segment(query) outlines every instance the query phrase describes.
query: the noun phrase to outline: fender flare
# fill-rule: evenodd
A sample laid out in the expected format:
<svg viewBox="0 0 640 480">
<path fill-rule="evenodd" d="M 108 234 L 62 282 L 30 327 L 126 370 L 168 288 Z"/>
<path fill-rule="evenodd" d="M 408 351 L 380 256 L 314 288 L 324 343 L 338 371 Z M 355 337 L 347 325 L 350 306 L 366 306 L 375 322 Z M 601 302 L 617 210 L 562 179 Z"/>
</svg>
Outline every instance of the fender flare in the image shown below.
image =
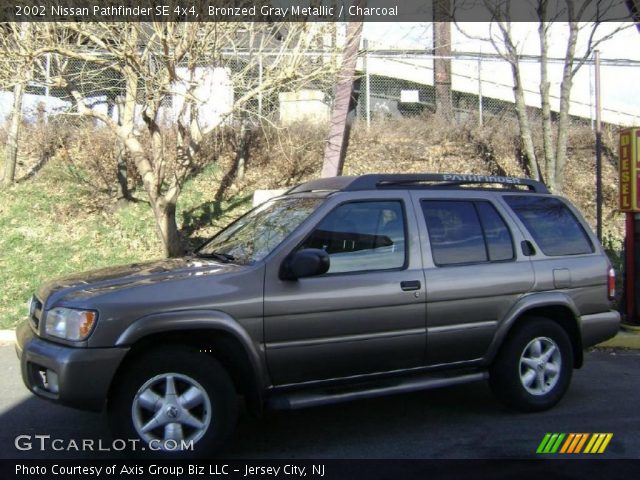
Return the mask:
<svg viewBox="0 0 640 480">
<path fill-rule="evenodd" d="M 216 310 L 180 310 L 153 314 L 142 317 L 131 324 L 118 338 L 116 342 L 117 347 L 129 346 L 144 338 L 154 334 L 190 330 L 206 330 L 223 332 L 232 336 L 242 345 L 247 356 L 254 375 L 254 381 L 259 397 L 268 385 L 268 377 L 260 347 L 253 341 L 245 329 L 232 317 L 224 312 Z"/>
<path fill-rule="evenodd" d="M 488 349 L 483 363 L 490 364 L 494 359 L 508 334 L 518 319 L 528 311 L 536 308 L 549 307 L 565 307 L 570 311 L 574 319 L 578 334 L 577 342 L 582 342 L 580 316 L 578 309 L 572 299 L 568 296 L 560 292 L 541 292 L 539 293 L 530 293 L 520 298 L 511 308 L 503 318 Z M 582 352 L 575 352 L 579 365 Z"/>
</svg>

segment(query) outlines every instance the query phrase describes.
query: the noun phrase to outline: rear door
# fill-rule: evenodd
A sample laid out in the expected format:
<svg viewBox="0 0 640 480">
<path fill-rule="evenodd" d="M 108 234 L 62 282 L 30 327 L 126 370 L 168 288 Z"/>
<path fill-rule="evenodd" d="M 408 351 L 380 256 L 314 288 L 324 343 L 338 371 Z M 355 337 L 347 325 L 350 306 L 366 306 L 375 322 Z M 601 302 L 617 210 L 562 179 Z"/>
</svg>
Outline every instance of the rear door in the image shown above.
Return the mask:
<svg viewBox="0 0 640 480">
<path fill-rule="evenodd" d="M 582 314 L 597 313 L 608 307 L 607 273 L 609 266 L 606 256 L 601 253 L 597 240 L 578 211 L 562 198 L 548 195 L 531 195 L 505 194 L 503 198 L 507 205 L 513 210 L 516 221 L 521 221 L 537 253 L 532 257 L 536 280 L 534 291 L 561 291 L 570 295 L 575 305 Z"/>
<path fill-rule="evenodd" d="M 522 254 L 520 244 L 524 239 L 520 230 L 511 226 L 505 219 L 509 218 L 502 205 L 493 201 L 491 195 L 483 196 L 481 192 L 456 191 L 454 195 L 447 196 L 447 192 L 421 191 L 412 193 L 421 213 L 419 220 L 423 245 L 427 298 L 427 341 L 426 356 L 428 365 L 480 359 L 484 356 L 502 318 L 517 299 L 533 287 L 534 275 L 530 259 Z"/>
</svg>

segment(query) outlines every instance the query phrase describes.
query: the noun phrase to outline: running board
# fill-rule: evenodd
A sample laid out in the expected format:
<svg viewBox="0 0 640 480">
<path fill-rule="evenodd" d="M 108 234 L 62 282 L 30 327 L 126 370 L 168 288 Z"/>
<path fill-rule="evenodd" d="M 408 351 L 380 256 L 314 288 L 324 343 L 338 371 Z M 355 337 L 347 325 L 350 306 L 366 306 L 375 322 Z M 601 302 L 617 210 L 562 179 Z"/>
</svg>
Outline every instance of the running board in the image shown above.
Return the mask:
<svg viewBox="0 0 640 480">
<path fill-rule="evenodd" d="M 402 379 L 395 383 L 386 385 L 379 383 L 373 386 L 356 389 L 352 386 L 350 390 L 345 389 L 330 391 L 323 391 L 319 390 L 294 392 L 277 394 L 270 398 L 267 405 L 272 409 L 281 410 L 290 410 L 338 403 L 399 393 L 404 393 L 449 386 L 474 382 L 488 379 L 487 371 L 456 376 L 442 377 L 425 376 Z"/>
</svg>

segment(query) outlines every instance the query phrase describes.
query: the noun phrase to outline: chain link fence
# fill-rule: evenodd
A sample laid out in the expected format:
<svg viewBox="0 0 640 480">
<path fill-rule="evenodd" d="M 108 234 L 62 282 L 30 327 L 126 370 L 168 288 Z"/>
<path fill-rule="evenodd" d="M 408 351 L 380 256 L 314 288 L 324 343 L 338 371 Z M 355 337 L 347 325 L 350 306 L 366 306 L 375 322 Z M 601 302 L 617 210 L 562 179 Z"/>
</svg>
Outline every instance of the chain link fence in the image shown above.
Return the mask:
<svg viewBox="0 0 640 480">
<path fill-rule="evenodd" d="M 360 76 L 356 82 L 355 90 L 357 95 L 357 117 L 368 124 L 373 121 L 436 111 L 436 99 L 434 83 L 434 56 L 425 52 L 391 51 L 371 50 L 363 53 L 359 66 Z M 451 67 L 451 103 L 455 118 L 460 122 L 475 121 L 481 126 L 489 117 L 516 116 L 511 65 L 500 56 L 477 53 L 459 53 L 447 58 Z M 640 87 L 637 82 L 635 73 L 640 66 L 640 62 L 631 60 L 603 59 L 600 68 L 602 83 L 602 118 L 605 123 L 623 126 L 640 124 L 640 102 L 629 100 L 640 97 Z M 571 95 L 570 114 L 574 120 L 593 124 L 595 120 L 595 63 L 589 59 L 575 75 Z M 533 55 L 520 59 L 520 68 L 527 111 L 530 118 L 534 119 L 540 115 L 540 58 Z M 548 66 L 550 81 L 550 101 L 553 117 L 559 108 L 560 92 L 563 64 L 559 59 L 550 59 Z"/>
<path fill-rule="evenodd" d="M 354 89 L 355 113 L 359 121 L 369 126 L 371 122 L 435 112 L 434 55 L 424 51 L 364 50 L 360 55 Z M 451 103 L 455 118 L 459 122 L 477 122 L 481 127 L 490 117 L 515 116 L 512 72 L 509 63 L 498 56 L 478 53 L 456 53 L 449 59 L 451 67 Z M 288 91 L 286 85 L 280 90 L 271 89 L 257 95 L 237 114 L 258 121 L 265 118 L 272 122 L 289 123 L 304 119 L 311 119 L 317 122 L 328 120 L 334 95 L 335 76 L 328 75 L 326 80 L 309 82 L 303 93 Z M 602 80 L 602 118 L 605 123 L 623 126 L 640 125 L 640 99 L 640 88 L 635 75 L 640 61 L 604 59 L 599 69 Z M 204 99 L 201 111 L 205 121 L 213 121 L 233 110 L 233 101 L 249 89 L 261 86 L 264 68 L 268 68 L 269 56 L 265 54 L 264 59 L 257 63 L 250 76 L 245 76 L 241 85 L 233 85 L 233 70 L 211 69 L 200 92 Z M 49 79 L 62 65 L 49 55 L 28 86 L 23 105 L 23 116 L 27 122 L 34 122 L 43 117 L 73 111 L 73 104 L 65 91 L 51 86 Z M 63 66 L 78 78 L 91 106 L 117 117 L 117 97 L 124 94 L 124 82 L 112 71 L 96 67 L 84 62 L 70 60 Z M 588 60 L 575 76 L 571 99 L 570 113 L 574 120 L 593 124 L 595 120 L 595 64 Z M 539 57 L 522 57 L 520 66 L 528 114 L 535 119 L 540 113 L 539 75 L 540 71 Z M 551 58 L 549 65 L 552 116 L 558 109 L 562 63 Z M 182 105 L 180 95 L 165 98 L 162 115 L 165 122 L 174 122 Z M 11 115 L 13 96 L 12 91 L 0 91 L 0 125 Z"/>
</svg>

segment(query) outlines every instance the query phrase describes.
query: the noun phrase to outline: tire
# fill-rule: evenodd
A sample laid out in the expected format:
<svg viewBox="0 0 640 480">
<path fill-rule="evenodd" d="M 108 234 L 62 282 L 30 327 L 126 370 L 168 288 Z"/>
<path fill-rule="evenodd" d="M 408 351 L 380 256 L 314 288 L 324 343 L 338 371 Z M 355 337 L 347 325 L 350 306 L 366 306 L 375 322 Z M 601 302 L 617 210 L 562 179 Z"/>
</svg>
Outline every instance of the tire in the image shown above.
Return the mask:
<svg viewBox="0 0 640 480">
<path fill-rule="evenodd" d="M 210 455 L 220 448 L 233 432 L 237 418 L 238 405 L 233 383 L 224 369 L 214 358 L 187 347 L 168 346 L 154 350 L 135 359 L 116 379 L 117 385 L 108 402 L 109 423 L 114 437 L 131 443 L 129 439 L 139 439 L 137 451 L 155 452 L 172 457 L 198 457 Z"/>
<path fill-rule="evenodd" d="M 558 324 L 546 318 L 530 317 L 524 324 L 515 327 L 503 345 L 490 370 L 490 386 L 495 395 L 508 406 L 526 412 L 542 411 L 551 408 L 560 401 L 570 384 L 573 368 L 573 349 L 566 331 Z"/>
</svg>

